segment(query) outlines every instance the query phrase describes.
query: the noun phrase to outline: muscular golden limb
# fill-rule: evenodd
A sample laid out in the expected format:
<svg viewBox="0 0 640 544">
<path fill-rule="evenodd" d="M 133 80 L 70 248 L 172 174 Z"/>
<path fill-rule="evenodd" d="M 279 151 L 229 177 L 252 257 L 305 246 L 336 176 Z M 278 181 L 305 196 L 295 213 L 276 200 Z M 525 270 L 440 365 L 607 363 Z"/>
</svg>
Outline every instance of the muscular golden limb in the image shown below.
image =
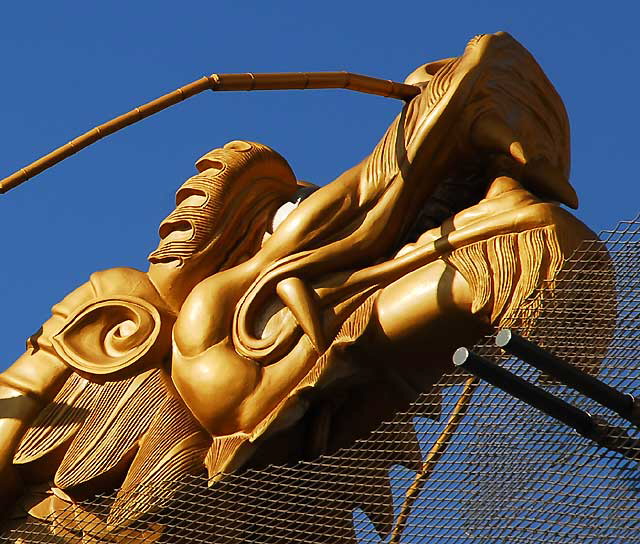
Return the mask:
<svg viewBox="0 0 640 544">
<path fill-rule="evenodd" d="M 50 340 L 50 334 L 63 324 L 67 314 L 68 306 L 86 298 L 91 292 L 90 286 L 84 285 L 76 290 L 61 303 L 54 308 L 54 315 L 45 323 L 40 331 L 31 337 L 27 343 L 27 351 L 22 355 L 0 375 L 0 472 L 6 479 L 6 485 L 0 486 L 0 503 L 7 503 L 14 499 L 21 486 L 20 477 L 13 464 L 13 457 L 22 437 L 42 408 L 52 400 L 71 372 L 70 368 L 56 354 Z"/>
<path fill-rule="evenodd" d="M 14 497 L 20 486 L 20 477 L 12 463 L 15 451 L 26 430 L 43 407 L 51 401 L 70 372 L 69 368 L 61 361 L 43 350 L 35 352 L 29 350 L 0 375 L 0 478 L 3 482 L 0 488 L 0 505 L 7 506 Z"/>
</svg>

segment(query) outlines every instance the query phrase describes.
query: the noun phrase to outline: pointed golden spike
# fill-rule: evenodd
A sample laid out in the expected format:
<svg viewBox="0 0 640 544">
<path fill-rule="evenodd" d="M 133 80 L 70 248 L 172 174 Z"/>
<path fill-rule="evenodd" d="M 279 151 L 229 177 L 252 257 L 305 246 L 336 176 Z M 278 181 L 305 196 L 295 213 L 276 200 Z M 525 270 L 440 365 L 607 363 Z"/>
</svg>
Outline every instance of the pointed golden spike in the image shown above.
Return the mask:
<svg viewBox="0 0 640 544">
<path fill-rule="evenodd" d="M 521 164 L 526 164 L 528 160 L 522 145 L 513 129 L 505 122 L 499 114 L 491 112 L 481 115 L 474 123 L 471 130 L 471 140 L 474 146 L 482 150 L 492 151 L 506 154 L 512 156 L 515 160 Z"/>
<path fill-rule="evenodd" d="M 309 338 L 318 353 L 322 353 L 326 350 L 327 345 L 316 301 L 317 297 L 316 293 L 299 278 L 295 277 L 291 277 L 283 280 L 277 284 L 276 291 L 281 300 L 289 309 L 298 323 Z"/>
<path fill-rule="evenodd" d="M 533 160 L 524 168 L 524 182 L 527 187 L 532 189 L 534 193 L 559 202 L 568 206 L 573 209 L 577 209 L 579 204 L 577 193 L 561 170 L 550 163 L 547 159 L 542 158 Z"/>
<path fill-rule="evenodd" d="M 471 130 L 471 141 L 478 149 L 502 153 L 510 156 L 524 167 L 523 175 L 525 184 L 537 195 L 560 202 L 574 209 L 578 208 L 578 198 L 575 191 L 564 174 L 544 157 L 530 159 L 527 155 L 522 144 L 513 130 L 499 114 L 492 112 L 481 115 L 474 123 Z"/>
<path fill-rule="evenodd" d="M 519 141 L 513 141 L 509 147 L 510 154 L 515 160 L 521 164 L 525 165 L 527 163 L 527 159 L 523 147 Z"/>
</svg>

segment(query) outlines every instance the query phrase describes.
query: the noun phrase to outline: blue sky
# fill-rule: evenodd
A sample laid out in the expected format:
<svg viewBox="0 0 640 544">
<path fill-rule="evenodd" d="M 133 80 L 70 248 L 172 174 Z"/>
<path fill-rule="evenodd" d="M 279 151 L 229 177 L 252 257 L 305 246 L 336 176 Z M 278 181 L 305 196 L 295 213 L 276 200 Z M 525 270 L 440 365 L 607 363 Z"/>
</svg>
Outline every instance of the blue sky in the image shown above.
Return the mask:
<svg viewBox="0 0 640 544">
<path fill-rule="evenodd" d="M 202 2 L 128 2 L 113 0 L 109 2 L 6 2 L 2 8 L 0 43 L 5 83 L 0 89 L 0 173 L 10 173 L 97 124 L 210 72 L 346 70 L 400 81 L 420 63 L 460 54 L 467 40 L 475 34 L 506 29 L 532 51 L 564 99 L 572 124 L 572 181 L 582 199 L 578 215 L 597 231 L 640 212 L 637 137 L 640 40 L 636 26 L 640 15 L 636 2 L 395 2 Z M 264 142 L 285 155 L 299 177 L 322 185 L 368 154 L 399 109 L 400 102 L 341 91 L 204 94 L 102 141 L 0 198 L 0 218 L 4 255 L 0 271 L 1 299 L 4 312 L 0 334 L 4 367 L 22 352 L 25 339 L 48 317 L 50 307 L 96 270 L 117 266 L 146 267 L 146 255 L 157 245 L 157 225 L 172 207 L 175 189 L 194 172 L 193 163 L 202 154 L 235 138 Z"/>
</svg>

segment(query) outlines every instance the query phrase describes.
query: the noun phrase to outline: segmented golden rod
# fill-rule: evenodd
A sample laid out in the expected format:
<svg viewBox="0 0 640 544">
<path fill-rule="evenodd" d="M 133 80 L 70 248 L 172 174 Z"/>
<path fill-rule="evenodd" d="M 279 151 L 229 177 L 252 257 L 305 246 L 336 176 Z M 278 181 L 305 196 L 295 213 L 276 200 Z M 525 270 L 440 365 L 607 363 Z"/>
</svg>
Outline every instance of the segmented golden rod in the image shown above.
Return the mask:
<svg viewBox="0 0 640 544">
<path fill-rule="evenodd" d="M 165 109 L 205 90 L 224 91 L 278 90 L 342 88 L 355 91 L 406 100 L 410 100 L 420 92 L 419 87 L 352 73 L 340 71 L 332 72 L 237 74 L 213 74 L 197 80 L 128 112 L 94 128 L 0 181 L 0 194 L 8 191 L 93 143 L 119 130 Z"/>
</svg>

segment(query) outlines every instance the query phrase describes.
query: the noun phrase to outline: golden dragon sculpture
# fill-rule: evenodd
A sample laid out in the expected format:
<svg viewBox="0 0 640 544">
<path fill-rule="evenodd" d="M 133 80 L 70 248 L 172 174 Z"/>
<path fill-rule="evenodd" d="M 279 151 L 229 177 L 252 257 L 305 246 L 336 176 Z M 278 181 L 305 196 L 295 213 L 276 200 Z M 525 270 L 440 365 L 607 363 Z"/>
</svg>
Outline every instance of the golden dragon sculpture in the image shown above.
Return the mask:
<svg viewBox="0 0 640 544">
<path fill-rule="evenodd" d="M 162 508 L 173 490 L 150 497 L 132 492 L 143 486 L 206 471 L 212 484 L 231 471 L 316 457 L 348 445 L 433 386 L 451 367 L 451 354 L 458 345 L 470 345 L 495 327 L 508 325 L 516 309 L 527 307 L 536 288 L 551 283 L 566 257 L 593 233 L 560 205 L 577 208 L 577 196 L 569 181 L 569 123 L 562 101 L 534 58 L 507 33 L 473 37 L 461 56 L 421 65 L 401 84 L 333 75 L 330 86 L 373 91 L 405 99 L 406 103 L 369 156 L 322 188 L 297 180 L 285 159 L 265 144 L 235 140 L 204 155 L 196 164 L 198 172 L 176 192 L 176 209 L 160 224 L 160 246 L 150 254 L 148 272 L 121 267 L 99 272 L 53 307 L 52 316 L 28 342 L 25 353 L 0 376 L 0 498 L 11 512 L 9 526 L 21 524 L 25 516 L 44 520 L 62 541 L 129 541 L 147 514 Z M 4 191 L 103 136 L 205 88 L 286 88 L 283 76 L 213 77 L 111 123 L 3 181 Z M 101 518 L 82 507 L 82 500 L 118 489 L 111 511 Z M 298 75 L 294 88 L 321 87 L 322 77 Z M 435 462 L 441 453 L 437 444 L 429 459 Z M 534 321 L 540 305 L 531 305 L 530 319 Z"/>
</svg>

